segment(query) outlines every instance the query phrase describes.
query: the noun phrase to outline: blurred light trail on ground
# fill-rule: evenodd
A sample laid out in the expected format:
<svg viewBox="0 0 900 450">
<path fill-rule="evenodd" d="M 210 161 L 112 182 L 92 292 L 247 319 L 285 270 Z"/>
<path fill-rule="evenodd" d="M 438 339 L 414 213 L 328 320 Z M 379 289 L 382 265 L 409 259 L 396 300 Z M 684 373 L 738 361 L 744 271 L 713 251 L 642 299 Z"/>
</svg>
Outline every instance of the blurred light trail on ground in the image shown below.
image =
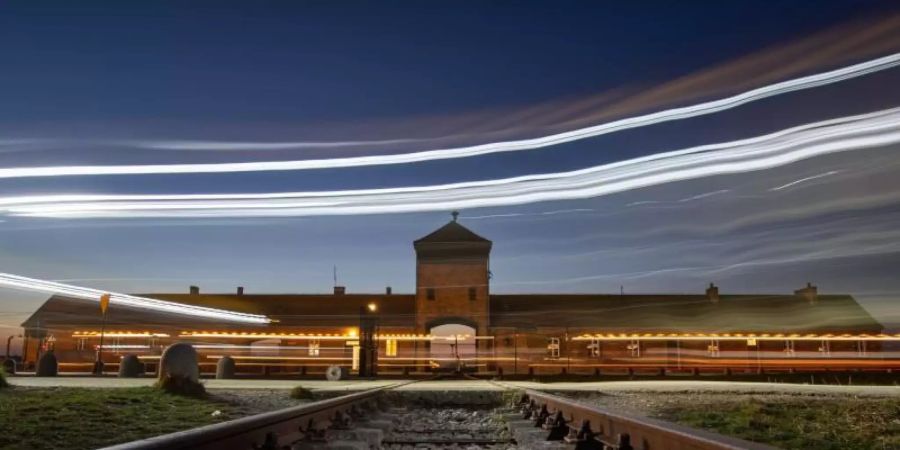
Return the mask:
<svg viewBox="0 0 900 450">
<path fill-rule="evenodd" d="M 145 309 L 159 312 L 219 320 L 228 322 L 266 324 L 271 321 L 265 316 L 183 304 L 117 293 L 42 280 L 5 273 L 0 273 L 0 286 L 23 290 L 63 295 L 76 298 L 95 301 L 99 304 L 101 295 L 110 294 L 110 304 L 114 306 L 121 306 Z"/>
<path fill-rule="evenodd" d="M 786 93 L 823 86 L 892 68 L 900 65 L 900 52 L 843 68 L 768 85 L 725 98 L 689 106 L 670 109 L 649 114 L 626 118 L 588 127 L 535 138 L 398 154 L 303 160 L 189 164 L 117 165 L 26 167 L 0 169 L 0 178 L 115 175 L 215 173 L 307 170 L 417 163 L 428 161 L 470 157 L 505 152 L 532 150 L 594 137 L 625 130 L 710 114 L 734 108 L 751 102 Z"/>
<path fill-rule="evenodd" d="M 0 198 L 0 212 L 15 216 L 71 218 L 104 217 L 224 217 L 341 215 L 397 213 L 515 205 L 546 201 L 591 198 L 670 182 L 767 169 L 827 154 L 879 147 L 900 142 L 900 107 L 866 114 L 813 123 L 753 138 L 689 148 L 567 172 L 522 176 L 511 178 L 428 186 L 335 191 L 238 194 L 129 195 L 64 195 L 30 196 Z"/>
</svg>

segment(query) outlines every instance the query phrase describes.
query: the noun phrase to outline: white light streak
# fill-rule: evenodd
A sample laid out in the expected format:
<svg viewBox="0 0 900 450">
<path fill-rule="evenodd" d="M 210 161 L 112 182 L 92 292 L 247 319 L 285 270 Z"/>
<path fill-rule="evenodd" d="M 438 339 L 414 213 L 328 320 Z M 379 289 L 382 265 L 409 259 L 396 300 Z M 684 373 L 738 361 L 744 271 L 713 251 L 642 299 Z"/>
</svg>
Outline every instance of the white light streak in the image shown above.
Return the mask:
<svg viewBox="0 0 900 450">
<path fill-rule="evenodd" d="M 0 198 L 0 212 L 17 216 L 71 218 L 176 217 L 306 216 L 398 213 L 516 205 L 545 201 L 583 199 L 672 182 L 726 174 L 763 170 L 822 155 L 872 148 L 900 142 L 900 107 L 871 113 L 809 124 L 754 138 L 689 148 L 567 172 L 522 176 L 511 178 L 428 186 L 356 190 L 282 193 L 155 195 L 55 195 Z"/>
<path fill-rule="evenodd" d="M 464 220 L 478 220 L 498 218 L 524 217 L 533 216 L 550 216 L 563 214 L 567 214 L 589 212 L 594 212 L 597 210 L 586 208 L 578 208 L 574 209 L 570 209 L 549 211 L 530 213 L 515 213 L 497 214 L 478 216 L 465 216 Z"/>
<path fill-rule="evenodd" d="M 701 194 L 685 198 L 678 200 L 679 203 L 682 203 L 701 199 L 722 194 L 732 192 L 728 188 L 723 190 L 719 190 L 711 192 Z"/>
<path fill-rule="evenodd" d="M 769 191 L 777 191 L 812 180 L 829 176 L 834 175 L 840 172 L 836 170 L 804 178 L 773 188 L 769 189 Z"/>
<path fill-rule="evenodd" d="M 481 144 L 477 145 L 388 155 L 375 155 L 340 158 L 282 161 L 188 164 L 62 166 L 6 168 L 0 169 L 0 178 L 49 177 L 61 176 L 214 173 L 305 170 L 415 163 L 436 160 L 470 157 L 495 153 L 537 149 L 635 128 L 719 112 L 777 95 L 831 84 L 892 68 L 900 64 L 900 52 L 887 56 L 831 71 L 776 83 L 751 90 L 729 97 L 694 105 L 670 109 L 644 115 L 626 118 L 588 127 L 536 138 Z"/>
<path fill-rule="evenodd" d="M 114 305 L 145 309 L 160 312 L 220 320 L 230 322 L 264 324 L 271 323 L 270 319 L 265 316 L 183 304 L 155 299 L 111 292 L 30 278 L 6 273 L 0 273 L 0 286 L 61 295 L 99 302 L 100 296 L 107 293 L 111 295 L 110 304 Z"/>
</svg>

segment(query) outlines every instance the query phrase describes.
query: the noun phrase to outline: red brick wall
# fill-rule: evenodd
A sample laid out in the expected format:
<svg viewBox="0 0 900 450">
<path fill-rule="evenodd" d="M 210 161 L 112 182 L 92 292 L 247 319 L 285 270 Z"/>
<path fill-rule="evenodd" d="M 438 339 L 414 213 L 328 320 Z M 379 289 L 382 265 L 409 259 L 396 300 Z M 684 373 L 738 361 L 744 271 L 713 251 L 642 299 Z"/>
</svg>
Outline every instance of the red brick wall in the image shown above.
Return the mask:
<svg viewBox="0 0 900 450">
<path fill-rule="evenodd" d="M 430 321 L 446 317 L 458 317 L 470 320 L 477 325 L 478 334 L 486 334 L 489 322 L 488 258 L 455 258 L 454 259 L 426 260 L 418 260 L 417 265 L 416 321 L 417 332 L 428 333 L 426 326 Z M 435 300 L 428 300 L 428 288 L 434 289 Z M 475 299 L 470 301 L 469 288 L 475 288 Z"/>
</svg>

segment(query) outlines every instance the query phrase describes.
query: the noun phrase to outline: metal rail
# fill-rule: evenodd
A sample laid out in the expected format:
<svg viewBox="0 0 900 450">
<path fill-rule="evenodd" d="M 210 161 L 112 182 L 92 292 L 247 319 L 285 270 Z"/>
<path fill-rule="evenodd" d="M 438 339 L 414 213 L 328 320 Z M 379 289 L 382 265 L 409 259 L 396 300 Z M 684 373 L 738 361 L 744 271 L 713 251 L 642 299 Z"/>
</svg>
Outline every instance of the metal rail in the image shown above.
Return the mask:
<svg viewBox="0 0 900 450">
<path fill-rule="evenodd" d="M 734 450 L 740 449 L 757 450 L 772 450 L 774 447 L 738 439 L 655 419 L 616 413 L 570 399 L 533 390 L 526 390 L 522 398 L 523 418 L 534 422 L 536 426 L 548 430 L 548 440 L 563 440 L 576 444 L 575 450 L 589 450 L 611 448 L 621 450 Z"/>
<path fill-rule="evenodd" d="M 412 381 L 381 387 L 328 399 L 187 430 L 107 447 L 103 450 L 157 450 L 198 449 L 219 450 L 226 449 L 271 450 L 281 449 L 305 438 L 311 437 L 333 425 L 349 425 L 351 414 L 359 413 L 364 408 L 373 406 L 380 394 L 385 391 L 416 382 Z"/>
</svg>

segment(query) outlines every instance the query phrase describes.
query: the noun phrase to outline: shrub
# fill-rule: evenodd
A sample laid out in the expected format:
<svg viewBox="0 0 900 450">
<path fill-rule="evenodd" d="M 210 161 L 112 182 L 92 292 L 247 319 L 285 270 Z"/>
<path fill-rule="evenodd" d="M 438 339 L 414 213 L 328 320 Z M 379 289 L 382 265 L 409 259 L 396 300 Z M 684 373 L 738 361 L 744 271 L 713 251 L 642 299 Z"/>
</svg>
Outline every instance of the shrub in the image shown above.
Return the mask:
<svg viewBox="0 0 900 450">
<path fill-rule="evenodd" d="M 183 376 L 167 375 L 157 380 L 153 386 L 171 394 L 193 397 L 203 397 L 207 394 L 203 384 L 188 377 Z"/>
<path fill-rule="evenodd" d="M 302 386 L 295 386 L 290 392 L 290 397 L 296 399 L 313 399 L 313 392 L 309 389 Z"/>
<path fill-rule="evenodd" d="M 4 388 L 9 386 L 7 379 L 6 381 L 6 376 L 4 368 L 0 365 L 0 388 Z"/>
</svg>

